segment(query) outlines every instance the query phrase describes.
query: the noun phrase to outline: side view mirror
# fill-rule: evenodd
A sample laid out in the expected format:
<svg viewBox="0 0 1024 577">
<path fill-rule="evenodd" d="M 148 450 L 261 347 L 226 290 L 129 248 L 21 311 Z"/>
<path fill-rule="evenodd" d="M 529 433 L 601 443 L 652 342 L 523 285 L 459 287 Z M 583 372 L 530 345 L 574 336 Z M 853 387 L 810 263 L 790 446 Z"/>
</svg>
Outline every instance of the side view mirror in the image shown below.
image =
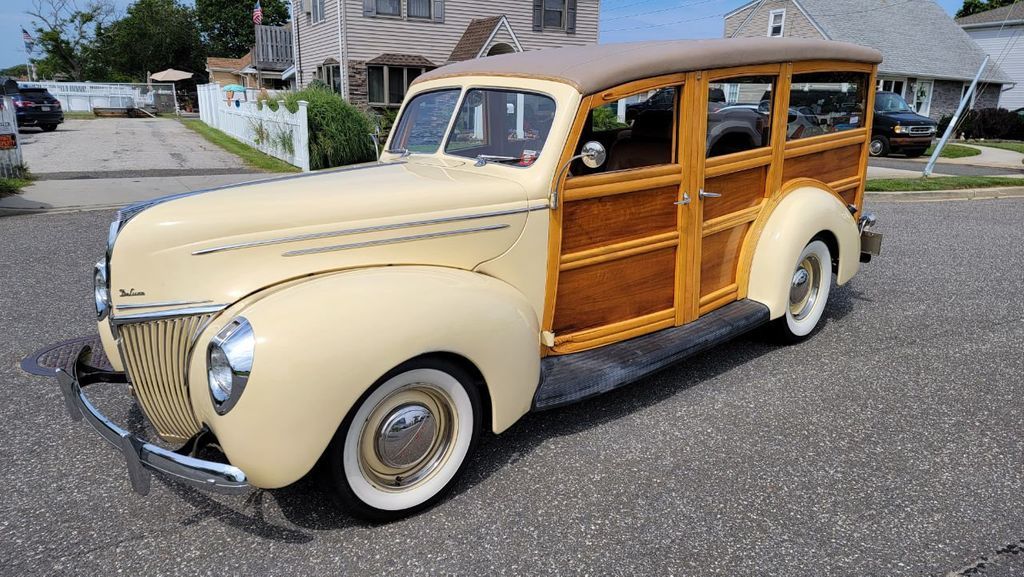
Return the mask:
<svg viewBox="0 0 1024 577">
<path fill-rule="evenodd" d="M 596 141 L 588 141 L 582 148 L 580 157 L 583 164 L 589 168 L 594 169 L 601 167 L 606 162 L 607 154 L 605 147 L 600 143 Z"/>
</svg>

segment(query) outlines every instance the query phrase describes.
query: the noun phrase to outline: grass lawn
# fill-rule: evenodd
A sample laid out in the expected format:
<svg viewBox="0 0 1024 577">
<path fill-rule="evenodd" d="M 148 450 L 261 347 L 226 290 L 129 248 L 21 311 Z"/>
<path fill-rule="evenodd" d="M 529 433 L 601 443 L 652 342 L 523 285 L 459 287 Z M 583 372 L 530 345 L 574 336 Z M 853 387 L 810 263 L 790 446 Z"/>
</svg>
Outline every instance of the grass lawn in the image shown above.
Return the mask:
<svg viewBox="0 0 1024 577">
<path fill-rule="evenodd" d="M 981 151 L 973 148 L 951 144 L 947 144 L 940 155 L 941 158 L 962 158 L 976 156 L 981 154 Z M 930 156 L 934 151 L 934 144 L 925 151 L 924 156 Z"/>
<path fill-rule="evenodd" d="M 968 143 L 979 146 L 983 146 L 1008 150 L 1024 154 L 1024 142 L 1018 141 L 1008 141 L 987 140 L 983 141 L 972 141 Z"/>
<path fill-rule="evenodd" d="M 887 179 L 867 180 L 866 190 L 872 192 L 936 191 L 999 187 L 1024 186 L 1024 178 L 975 176 L 944 176 L 937 177 L 906 179 Z"/>
<path fill-rule="evenodd" d="M 93 120 L 97 118 L 92 112 L 70 111 L 65 111 L 64 116 L 65 120 Z"/>
<path fill-rule="evenodd" d="M 32 180 L 21 178 L 0 178 L 0 198 L 16 194 L 24 187 L 30 184 Z"/>
<path fill-rule="evenodd" d="M 180 121 L 187 127 L 200 135 L 210 142 L 233 154 L 237 155 L 251 167 L 270 172 L 300 172 L 299 168 L 263 153 L 196 119 L 181 119 Z"/>
</svg>

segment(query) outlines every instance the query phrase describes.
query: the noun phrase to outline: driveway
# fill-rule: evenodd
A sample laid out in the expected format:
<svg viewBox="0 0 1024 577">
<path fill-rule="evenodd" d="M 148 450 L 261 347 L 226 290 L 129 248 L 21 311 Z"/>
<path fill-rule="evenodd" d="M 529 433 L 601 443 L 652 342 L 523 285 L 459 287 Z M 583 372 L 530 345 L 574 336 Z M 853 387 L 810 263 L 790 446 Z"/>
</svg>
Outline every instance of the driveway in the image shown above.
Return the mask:
<svg viewBox="0 0 1024 577">
<path fill-rule="evenodd" d="M 364 525 L 338 512 L 312 482 L 243 497 L 212 496 L 155 479 L 148 498 L 130 494 L 123 459 L 86 425 L 69 421 L 55 380 L 22 373 L 17 362 L 44 344 L 95 332 L 90 271 L 103 250 L 110 212 L 9 217 L 0 223 L 5 267 L 0 268 L 0 405 L 5 409 L 0 424 L 0 564 L 9 575 L 639 575 L 832 577 L 1006 577 L 1024 574 L 1024 322 L 1021 283 L 1024 266 L 1024 199 L 996 201 L 870 204 L 887 239 L 882 254 L 830 299 L 821 331 L 803 345 L 773 346 L 753 335 L 716 348 L 629 387 L 564 409 L 529 415 L 501 436 L 486 435 L 451 498 L 412 519 L 381 526 Z M 97 388 L 88 394 L 116 422 L 139 424 L 126 387 Z"/>
<path fill-rule="evenodd" d="M 101 118 L 93 120 L 69 120 L 50 133 L 27 130 L 21 132 L 24 160 L 34 175 L 41 180 L 61 180 L 87 178 L 109 178 L 227 174 L 254 172 L 239 158 L 210 143 L 175 120 L 166 118 L 146 119 L 116 118 Z"/>
</svg>

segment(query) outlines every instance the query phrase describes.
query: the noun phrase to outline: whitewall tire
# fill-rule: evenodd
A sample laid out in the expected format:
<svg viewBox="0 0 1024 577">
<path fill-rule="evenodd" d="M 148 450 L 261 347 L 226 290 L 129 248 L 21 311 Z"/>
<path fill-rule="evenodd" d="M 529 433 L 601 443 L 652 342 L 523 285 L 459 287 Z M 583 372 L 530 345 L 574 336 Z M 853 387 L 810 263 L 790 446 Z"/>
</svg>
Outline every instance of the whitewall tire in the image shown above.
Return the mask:
<svg viewBox="0 0 1024 577">
<path fill-rule="evenodd" d="M 818 326 L 825 310 L 832 284 L 832 255 L 827 245 L 822 240 L 814 240 L 804 248 L 796 262 L 790 282 L 785 315 L 775 321 L 776 332 L 782 341 L 795 342 L 810 336 Z"/>
<path fill-rule="evenodd" d="M 469 374 L 459 366 L 442 359 L 417 359 L 404 364 L 384 376 L 356 405 L 342 424 L 325 454 L 328 479 L 343 508 L 353 515 L 370 520 L 389 520 L 402 517 L 427 507 L 441 498 L 461 472 L 478 439 L 481 416 L 479 391 Z"/>
</svg>

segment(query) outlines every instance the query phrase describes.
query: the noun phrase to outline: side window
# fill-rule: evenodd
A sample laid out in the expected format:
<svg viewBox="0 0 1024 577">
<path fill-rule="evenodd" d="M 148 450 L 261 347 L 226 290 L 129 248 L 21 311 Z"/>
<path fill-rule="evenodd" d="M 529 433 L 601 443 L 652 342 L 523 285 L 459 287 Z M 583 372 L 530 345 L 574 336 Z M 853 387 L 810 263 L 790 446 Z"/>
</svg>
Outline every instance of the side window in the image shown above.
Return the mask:
<svg viewBox="0 0 1024 577">
<path fill-rule="evenodd" d="M 709 87 L 708 114 L 706 149 L 708 158 L 726 155 L 769 146 L 771 134 L 771 125 L 775 77 L 752 76 L 733 78 L 712 82 Z"/>
<path fill-rule="evenodd" d="M 787 141 L 856 129 L 864 126 L 864 111 L 866 106 L 868 75 L 864 73 L 852 72 L 826 72 L 793 75 L 791 88 L 787 132 Z"/>
<path fill-rule="evenodd" d="M 680 91 L 678 87 L 668 87 L 637 94 L 593 108 L 587 120 L 576 148 L 577 153 L 587 141 L 599 141 L 607 150 L 607 159 L 604 165 L 597 169 L 588 169 L 579 160 L 573 164 L 570 175 L 580 175 L 668 164 L 675 162 L 675 141 L 677 109 Z"/>
</svg>

